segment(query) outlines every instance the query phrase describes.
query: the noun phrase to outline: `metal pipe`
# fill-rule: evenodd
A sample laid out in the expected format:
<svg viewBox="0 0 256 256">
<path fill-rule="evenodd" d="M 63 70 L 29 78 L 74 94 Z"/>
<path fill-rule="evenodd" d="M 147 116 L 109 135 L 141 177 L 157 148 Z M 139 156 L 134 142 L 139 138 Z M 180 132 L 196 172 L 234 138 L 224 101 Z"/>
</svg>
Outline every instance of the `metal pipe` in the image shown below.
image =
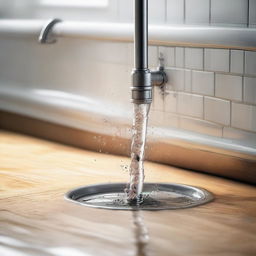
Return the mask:
<svg viewBox="0 0 256 256">
<path fill-rule="evenodd" d="M 134 39 L 134 49 L 135 57 L 134 55 L 135 65 L 135 69 L 148 69 L 148 0 L 135 0 L 134 7 L 135 24 Z"/>
<path fill-rule="evenodd" d="M 134 51 L 135 67 L 132 73 L 132 83 L 131 92 L 132 90 L 131 100 L 133 103 L 140 104 L 150 104 L 152 101 L 152 89 L 151 74 L 148 68 L 148 0 L 134 0 L 135 31 L 134 36 Z"/>
</svg>

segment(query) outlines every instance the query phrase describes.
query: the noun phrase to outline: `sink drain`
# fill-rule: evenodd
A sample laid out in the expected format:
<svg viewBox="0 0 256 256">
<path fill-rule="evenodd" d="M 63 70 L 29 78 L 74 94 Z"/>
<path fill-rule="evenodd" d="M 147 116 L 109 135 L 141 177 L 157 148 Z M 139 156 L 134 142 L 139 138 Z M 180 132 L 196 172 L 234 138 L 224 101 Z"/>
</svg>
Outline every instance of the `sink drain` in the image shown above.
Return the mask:
<svg viewBox="0 0 256 256">
<path fill-rule="evenodd" d="M 154 210 L 177 209 L 193 207 L 204 204 L 213 200 L 213 195 L 205 189 L 181 184 L 163 183 L 145 183 L 143 189 L 143 202 L 139 205 L 131 205 L 127 202 L 125 193 L 123 192 L 126 185 L 125 183 L 111 183 L 105 184 L 92 185 L 78 188 L 66 193 L 65 198 L 71 201 L 85 206 L 98 208 L 122 210 Z"/>
</svg>

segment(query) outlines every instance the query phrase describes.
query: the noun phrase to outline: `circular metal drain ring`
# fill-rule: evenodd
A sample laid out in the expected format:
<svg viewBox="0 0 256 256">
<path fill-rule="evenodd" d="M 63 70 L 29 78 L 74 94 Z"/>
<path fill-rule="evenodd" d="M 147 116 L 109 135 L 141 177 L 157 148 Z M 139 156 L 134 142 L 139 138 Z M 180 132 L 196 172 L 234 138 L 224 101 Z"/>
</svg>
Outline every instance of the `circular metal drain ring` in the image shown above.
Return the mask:
<svg viewBox="0 0 256 256">
<path fill-rule="evenodd" d="M 81 187 L 68 192 L 64 197 L 68 200 L 89 207 L 117 210 L 158 210 L 177 209 L 188 208 L 198 206 L 212 201 L 214 197 L 211 193 L 204 189 L 187 185 L 168 183 L 145 183 L 143 188 L 143 203 L 139 205 L 129 205 L 126 200 L 124 190 L 127 184 L 123 183 L 110 183 L 106 184 L 100 184 Z"/>
</svg>

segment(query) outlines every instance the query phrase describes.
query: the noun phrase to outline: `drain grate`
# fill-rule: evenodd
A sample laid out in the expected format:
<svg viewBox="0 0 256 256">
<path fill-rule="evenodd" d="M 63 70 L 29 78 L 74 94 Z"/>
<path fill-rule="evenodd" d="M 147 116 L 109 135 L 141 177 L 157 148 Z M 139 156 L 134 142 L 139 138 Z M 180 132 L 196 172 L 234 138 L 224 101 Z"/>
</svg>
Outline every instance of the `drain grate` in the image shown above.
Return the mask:
<svg viewBox="0 0 256 256">
<path fill-rule="evenodd" d="M 99 208 L 118 210 L 155 210 L 178 209 L 193 207 L 204 204 L 213 200 L 213 195 L 205 189 L 181 184 L 163 183 L 145 183 L 143 188 L 143 202 L 139 205 L 131 205 L 127 202 L 125 193 L 123 192 L 126 185 L 125 183 L 111 183 L 107 184 L 100 184 L 87 186 L 75 189 L 69 192 L 65 195 L 65 198 L 71 201 L 85 206 Z"/>
</svg>

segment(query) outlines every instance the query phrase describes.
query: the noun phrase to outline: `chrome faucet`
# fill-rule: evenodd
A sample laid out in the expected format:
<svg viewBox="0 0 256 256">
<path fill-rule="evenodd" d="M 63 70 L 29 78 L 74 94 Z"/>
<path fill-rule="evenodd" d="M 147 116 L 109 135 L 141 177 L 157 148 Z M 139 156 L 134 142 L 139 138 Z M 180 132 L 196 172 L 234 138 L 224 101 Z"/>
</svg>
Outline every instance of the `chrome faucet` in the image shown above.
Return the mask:
<svg viewBox="0 0 256 256">
<path fill-rule="evenodd" d="M 134 55 L 135 59 L 134 66 L 135 66 L 132 72 L 132 86 L 131 88 L 132 92 L 132 96 L 131 102 L 139 104 L 150 104 L 152 101 L 152 85 L 156 85 L 160 86 L 164 85 L 167 81 L 167 76 L 162 65 L 161 64 L 157 71 L 150 71 L 148 68 L 148 0 L 134 0 L 135 27 L 134 36 Z"/>
</svg>

